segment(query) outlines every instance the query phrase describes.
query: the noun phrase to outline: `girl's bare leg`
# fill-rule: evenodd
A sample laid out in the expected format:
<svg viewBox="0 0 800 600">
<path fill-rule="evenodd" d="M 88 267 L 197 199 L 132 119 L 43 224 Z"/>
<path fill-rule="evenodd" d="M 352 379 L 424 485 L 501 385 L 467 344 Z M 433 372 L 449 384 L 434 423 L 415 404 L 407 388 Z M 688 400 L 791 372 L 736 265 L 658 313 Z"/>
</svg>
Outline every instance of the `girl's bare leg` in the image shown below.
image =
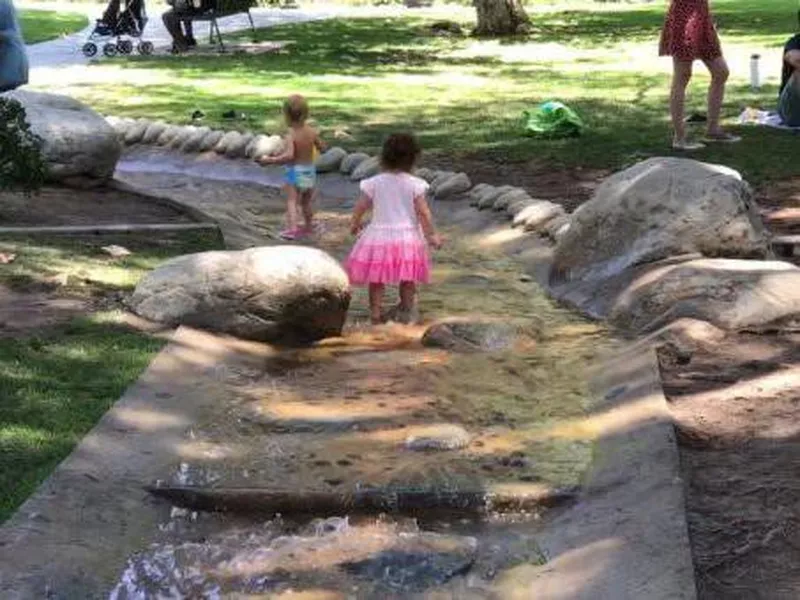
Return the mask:
<svg viewBox="0 0 800 600">
<path fill-rule="evenodd" d="M 673 58 L 673 74 L 670 101 L 670 111 L 674 135 L 673 141 L 677 144 L 682 144 L 686 142 L 685 109 L 685 100 L 687 87 L 692 75 L 692 62 Z"/>
<path fill-rule="evenodd" d="M 297 229 L 298 225 L 298 190 L 293 186 L 289 185 L 285 188 L 287 200 L 286 224 L 289 231 L 293 231 Z"/>
<path fill-rule="evenodd" d="M 719 136 L 724 134 L 720 126 L 720 119 L 721 109 L 724 98 L 725 88 L 729 75 L 729 69 L 726 60 L 721 56 L 711 60 L 704 61 L 711 75 L 711 81 L 708 92 L 708 109 L 707 132 L 709 136 Z"/>
<path fill-rule="evenodd" d="M 313 203 L 315 192 L 315 190 L 311 190 L 304 190 L 300 197 L 300 203 L 305 226 L 308 232 L 313 230 Z"/>
<path fill-rule="evenodd" d="M 401 282 L 399 287 L 400 303 L 399 310 L 407 312 L 414 309 L 416 302 L 416 284 L 413 282 L 408 281 L 404 282 Z"/>
<path fill-rule="evenodd" d="M 379 324 L 383 322 L 383 314 L 382 309 L 385 286 L 383 284 L 371 283 L 368 288 L 369 292 L 369 299 L 371 319 L 372 324 Z"/>
</svg>

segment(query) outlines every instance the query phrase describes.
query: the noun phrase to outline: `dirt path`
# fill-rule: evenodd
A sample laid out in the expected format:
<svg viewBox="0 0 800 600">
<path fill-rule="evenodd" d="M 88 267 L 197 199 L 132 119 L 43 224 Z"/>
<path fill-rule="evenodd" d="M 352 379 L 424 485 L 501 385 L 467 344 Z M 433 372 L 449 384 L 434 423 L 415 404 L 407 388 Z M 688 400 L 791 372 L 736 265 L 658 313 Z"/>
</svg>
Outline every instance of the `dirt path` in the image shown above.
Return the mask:
<svg viewBox="0 0 800 600">
<path fill-rule="evenodd" d="M 797 598 L 800 585 L 800 506 L 797 502 L 800 451 L 800 335 L 766 336 L 738 335 L 693 354 L 689 363 L 666 350 L 661 353 L 662 376 L 678 426 L 683 471 L 687 485 L 688 516 L 700 599 L 707 600 L 768 598 L 773 600 Z"/>
</svg>

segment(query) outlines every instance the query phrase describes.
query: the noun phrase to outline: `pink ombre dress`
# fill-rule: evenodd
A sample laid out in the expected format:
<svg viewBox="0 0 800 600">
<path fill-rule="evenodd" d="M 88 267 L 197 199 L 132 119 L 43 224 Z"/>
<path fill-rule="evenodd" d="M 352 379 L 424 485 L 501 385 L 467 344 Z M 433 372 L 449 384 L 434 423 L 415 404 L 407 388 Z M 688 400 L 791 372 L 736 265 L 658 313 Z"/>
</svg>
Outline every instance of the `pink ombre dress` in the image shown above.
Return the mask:
<svg viewBox="0 0 800 600">
<path fill-rule="evenodd" d="M 428 184 L 423 180 L 406 173 L 387 172 L 363 181 L 360 189 L 371 202 L 372 219 L 355 244 L 346 262 L 346 268 L 352 284 L 363 285 L 372 283 L 395 284 L 402 282 L 428 283 L 430 279 L 430 260 L 426 242 L 420 227 L 415 207 L 414 199 L 425 194 Z"/>
</svg>

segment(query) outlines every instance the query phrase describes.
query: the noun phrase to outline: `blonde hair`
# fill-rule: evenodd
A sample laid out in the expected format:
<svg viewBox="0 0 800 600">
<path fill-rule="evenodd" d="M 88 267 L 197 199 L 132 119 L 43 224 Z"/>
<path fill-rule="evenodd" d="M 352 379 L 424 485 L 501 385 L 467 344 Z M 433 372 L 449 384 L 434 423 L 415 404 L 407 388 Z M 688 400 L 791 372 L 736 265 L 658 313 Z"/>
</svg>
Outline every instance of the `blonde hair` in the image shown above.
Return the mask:
<svg viewBox="0 0 800 600">
<path fill-rule="evenodd" d="M 289 124 L 303 125 L 309 116 L 309 108 L 308 103 L 304 97 L 300 95 L 293 95 L 285 100 L 283 107 L 283 112 L 286 119 Z"/>
</svg>

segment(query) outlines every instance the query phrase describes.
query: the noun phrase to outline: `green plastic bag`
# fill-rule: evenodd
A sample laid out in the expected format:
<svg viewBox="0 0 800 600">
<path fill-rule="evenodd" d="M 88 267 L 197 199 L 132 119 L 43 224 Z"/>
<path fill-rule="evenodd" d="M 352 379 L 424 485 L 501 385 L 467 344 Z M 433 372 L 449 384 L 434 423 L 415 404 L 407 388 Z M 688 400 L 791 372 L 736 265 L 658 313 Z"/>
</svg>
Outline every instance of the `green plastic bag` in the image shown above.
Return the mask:
<svg viewBox="0 0 800 600">
<path fill-rule="evenodd" d="M 581 117 L 572 109 L 559 101 L 549 101 L 532 110 L 524 110 L 525 130 L 527 135 L 552 139 L 579 136 L 585 127 Z"/>
</svg>

